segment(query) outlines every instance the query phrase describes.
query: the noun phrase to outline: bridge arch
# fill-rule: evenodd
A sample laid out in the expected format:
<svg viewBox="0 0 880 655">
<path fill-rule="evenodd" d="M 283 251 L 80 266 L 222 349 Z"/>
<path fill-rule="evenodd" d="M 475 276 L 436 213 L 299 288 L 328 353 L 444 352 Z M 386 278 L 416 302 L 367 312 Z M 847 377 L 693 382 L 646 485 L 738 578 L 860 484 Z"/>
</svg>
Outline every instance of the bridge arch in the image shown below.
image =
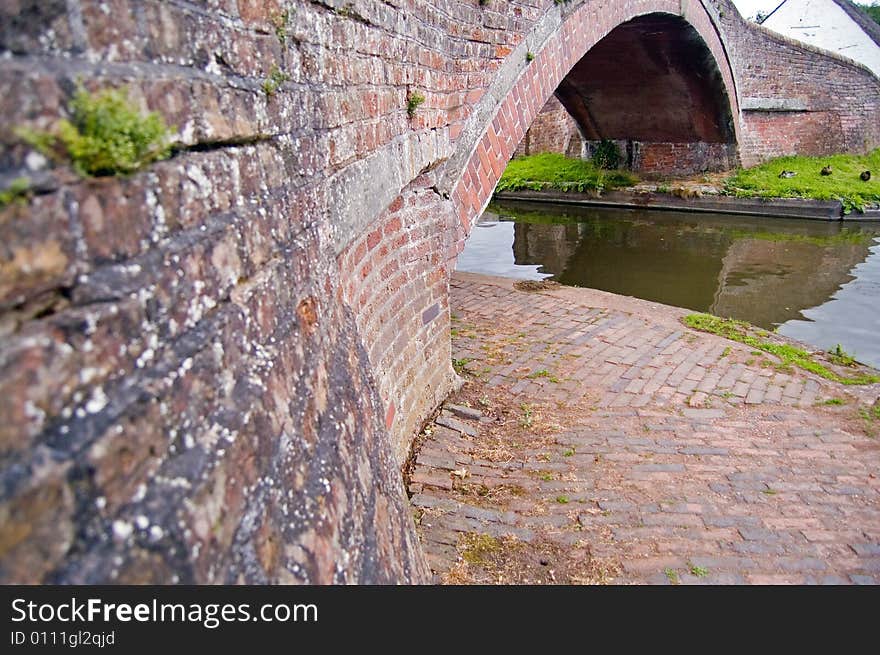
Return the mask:
<svg viewBox="0 0 880 655">
<path fill-rule="evenodd" d="M 582 4 L 563 17 L 560 26 L 549 33 L 536 51 L 530 50 L 542 28 L 539 24 L 525 41 L 521 74 L 500 73 L 463 129 L 456 151 L 448 163 L 444 180 L 461 227 L 451 259 L 458 254 L 471 227 L 489 201 L 500 176 L 518 144 L 547 100 L 560 88 L 559 99 L 585 131 L 592 129 L 579 106 L 579 94 L 588 93 L 592 84 L 577 72 L 586 73 L 593 52 L 609 63 L 608 51 L 630 44 L 640 36 L 658 32 L 664 37 L 662 61 L 654 64 L 677 69 L 679 86 L 666 92 L 664 101 L 690 100 L 703 115 L 694 117 L 692 105 L 674 113 L 664 125 L 662 135 L 671 139 L 684 136 L 737 144 L 740 136 L 739 101 L 735 76 L 722 36 L 716 24 L 714 14 L 699 0 L 642 0 L 598 8 L 592 3 Z M 618 64 L 600 83 L 630 72 L 650 59 L 651 53 L 643 47 L 629 66 Z M 618 84 L 607 94 L 606 103 L 621 102 L 627 86 Z M 597 137 L 620 137 L 620 123 Z M 688 79 L 688 73 L 702 79 Z"/>
<path fill-rule="evenodd" d="M 364 188 L 401 189 L 381 215 L 343 248 L 338 256 L 342 285 L 342 300 L 354 310 L 354 318 L 372 367 L 397 460 L 405 460 L 415 430 L 443 399 L 457 380 L 451 365 L 450 320 L 448 286 L 455 262 L 474 223 L 489 201 L 500 176 L 521 139 L 544 104 L 585 55 L 617 29 L 628 24 L 643 26 L 659 19 L 671 39 L 698 45 L 704 67 L 697 72 L 714 74 L 714 99 L 721 103 L 729 124 L 718 132 L 735 147 L 739 140 L 739 103 L 735 76 L 712 8 L 699 0 L 633 0 L 600 7 L 598 2 L 553 4 L 533 25 L 495 71 L 486 89 L 468 92 L 471 104 L 466 119 L 449 125 L 450 153 L 414 175 L 376 176 L 375 170 L 367 170 Z M 412 172 L 422 168 L 411 164 L 417 157 L 399 157 Z"/>
</svg>

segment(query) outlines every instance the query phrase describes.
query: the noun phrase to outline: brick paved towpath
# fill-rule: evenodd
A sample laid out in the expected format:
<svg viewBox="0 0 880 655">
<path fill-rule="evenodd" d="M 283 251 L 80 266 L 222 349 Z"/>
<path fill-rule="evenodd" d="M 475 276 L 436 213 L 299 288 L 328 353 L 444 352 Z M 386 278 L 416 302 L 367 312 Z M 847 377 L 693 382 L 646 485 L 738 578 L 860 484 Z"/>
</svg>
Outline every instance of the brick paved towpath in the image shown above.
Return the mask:
<svg viewBox="0 0 880 655">
<path fill-rule="evenodd" d="M 439 581 L 455 583 L 822 583 L 878 583 L 880 576 L 880 441 L 880 421 L 862 416 L 877 398 L 879 385 L 850 388 L 782 365 L 768 354 L 682 326 L 683 310 L 591 290 L 569 288 L 518 290 L 512 280 L 456 273 L 452 285 L 454 363 L 467 381 L 424 432 L 417 446 L 408 484 L 423 543 Z"/>
</svg>

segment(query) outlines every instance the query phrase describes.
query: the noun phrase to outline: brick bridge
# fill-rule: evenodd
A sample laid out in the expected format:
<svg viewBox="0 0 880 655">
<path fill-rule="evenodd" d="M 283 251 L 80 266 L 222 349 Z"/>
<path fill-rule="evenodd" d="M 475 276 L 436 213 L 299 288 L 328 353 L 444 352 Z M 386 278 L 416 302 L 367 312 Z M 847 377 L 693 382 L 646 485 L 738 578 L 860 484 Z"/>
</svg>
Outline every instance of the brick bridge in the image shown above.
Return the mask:
<svg viewBox="0 0 880 655">
<path fill-rule="evenodd" d="M 751 164 L 778 154 L 865 150 L 880 145 L 880 81 L 854 63 L 786 40 L 745 22 L 727 0 L 488 0 L 312 0 L 20 0 L 0 7 L 0 181 L 26 176 L 33 193 L 0 209 L 0 579 L 4 582 L 378 582 L 426 580 L 426 571 L 399 475 L 415 430 L 451 389 L 448 287 L 456 256 L 516 145 L 554 90 L 587 135 L 634 139 Z M 130 177 L 79 179 L 63 166 L 48 167 L 13 135 L 13 126 L 45 128 L 63 115 L 77 79 L 93 88 L 127 85 L 132 97 L 177 127 L 181 144 L 173 157 Z M 288 76 L 274 94 L 263 83 L 275 68 Z M 406 100 L 418 91 L 426 101 L 409 117 Z"/>
</svg>

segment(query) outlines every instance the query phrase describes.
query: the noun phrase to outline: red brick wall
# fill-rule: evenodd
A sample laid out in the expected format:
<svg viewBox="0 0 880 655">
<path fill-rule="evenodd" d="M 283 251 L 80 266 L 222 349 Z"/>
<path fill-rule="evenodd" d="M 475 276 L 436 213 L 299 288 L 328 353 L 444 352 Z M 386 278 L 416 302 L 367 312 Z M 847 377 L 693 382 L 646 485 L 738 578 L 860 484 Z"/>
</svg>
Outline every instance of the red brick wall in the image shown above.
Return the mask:
<svg viewBox="0 0 880 655">
<path fill-rule="evenodd" d="M 752 145 L 750 155 L 755 162 L 781 155 L 804 154 L 817 155 L 830 154 L 847 150 L 846 146 L 847 138 L 841 123 L 841 118 L 836 112 L 771 112 L 749 111 L 745 123 L 747 127 L 746 137 Z"/>
<path fill-rule="evenodd" d="M 547 152 L 560 153 L 576 157 L 580 156 L 583 140 L 576 123 L 555 96 L 551 96 L 538 114 L 514 152 L 515 157 Z"/>
<path fill-rule="evenodd" d="M 880 81 L 862 66 L 781 36 L 752 23 L 746 23 L 733 9 L 730 0 L 713 0 L 708 6 L 717 14 L 735 70 L 742 106 L 742 127 L 739 145 L 743 164 L 748 166 L 776 156 L 791 154 L 819 155 L 834 152 L 864 152 L 880 145 Z"/>
<path fill-rule="evenodd" d="M 406 458 L 413 434 L 449 391 L 453 377 L 449 336 L 448 277 L 450 272 L 443 254 L 448 250 L 447 235 L 455 233 L 452 214 L 446 206 L 440 205 L 428 179 L 422 176 L 405 189 L 367 233 L 351 243 L 339 257 L 343 299 L 354 311 L 359 333 L 364 341 L 385 409 L 386 427 L 391 431 L 395 456 L 400 462 Z"/>
<path fill-rule="evenodd" d="M 708 143 L 637 143 L 632 144 L 633 152 L 632 170 L 645 176 L 660 175 L 687 175 L 700 172 L 713 172 L 730 170 L 736 167 L 736 144 Z"/>
</svg>

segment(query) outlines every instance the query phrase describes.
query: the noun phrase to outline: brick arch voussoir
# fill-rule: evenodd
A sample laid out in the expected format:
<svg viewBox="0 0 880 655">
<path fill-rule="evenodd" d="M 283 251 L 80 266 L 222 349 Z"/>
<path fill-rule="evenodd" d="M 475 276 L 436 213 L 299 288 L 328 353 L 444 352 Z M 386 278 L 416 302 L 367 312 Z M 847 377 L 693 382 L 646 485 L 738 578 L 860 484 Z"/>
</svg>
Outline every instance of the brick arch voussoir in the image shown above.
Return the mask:
<svg viewBox="0 0 880 655">
<path fill-rule="evenodd" d="M 458 255 L 476 220 L 490 200 L 496 184 L 518 144 L 538 113 L 566 75 L 589 50 L 616 27 L 639 16 L 654 13 L 666 13 L 682 17 L 697 31 L 712 54 L 721 73 L 734 123 L 735 142 L 740 142 L 740 125 L 737 87 L 723 39 L 709 11 L 700 0 L 637 0 L 615 3 L 610 7 L 602 7 L 595 1 L 588 0 L 566 18 L 557 30 L 553 32 L 509 86 L 490 118 L 478 129 L 472 131 L 479 136 L 475 140 L 458 146 L 471 148 L 470 155 L 460 170 L 451 197 L 459 223 L 460 238 L 453 242 L 454 252 L 450 253 L 451 259 Z M 509 56 L 521 56 L 517 51 Z"/>
</svg>

